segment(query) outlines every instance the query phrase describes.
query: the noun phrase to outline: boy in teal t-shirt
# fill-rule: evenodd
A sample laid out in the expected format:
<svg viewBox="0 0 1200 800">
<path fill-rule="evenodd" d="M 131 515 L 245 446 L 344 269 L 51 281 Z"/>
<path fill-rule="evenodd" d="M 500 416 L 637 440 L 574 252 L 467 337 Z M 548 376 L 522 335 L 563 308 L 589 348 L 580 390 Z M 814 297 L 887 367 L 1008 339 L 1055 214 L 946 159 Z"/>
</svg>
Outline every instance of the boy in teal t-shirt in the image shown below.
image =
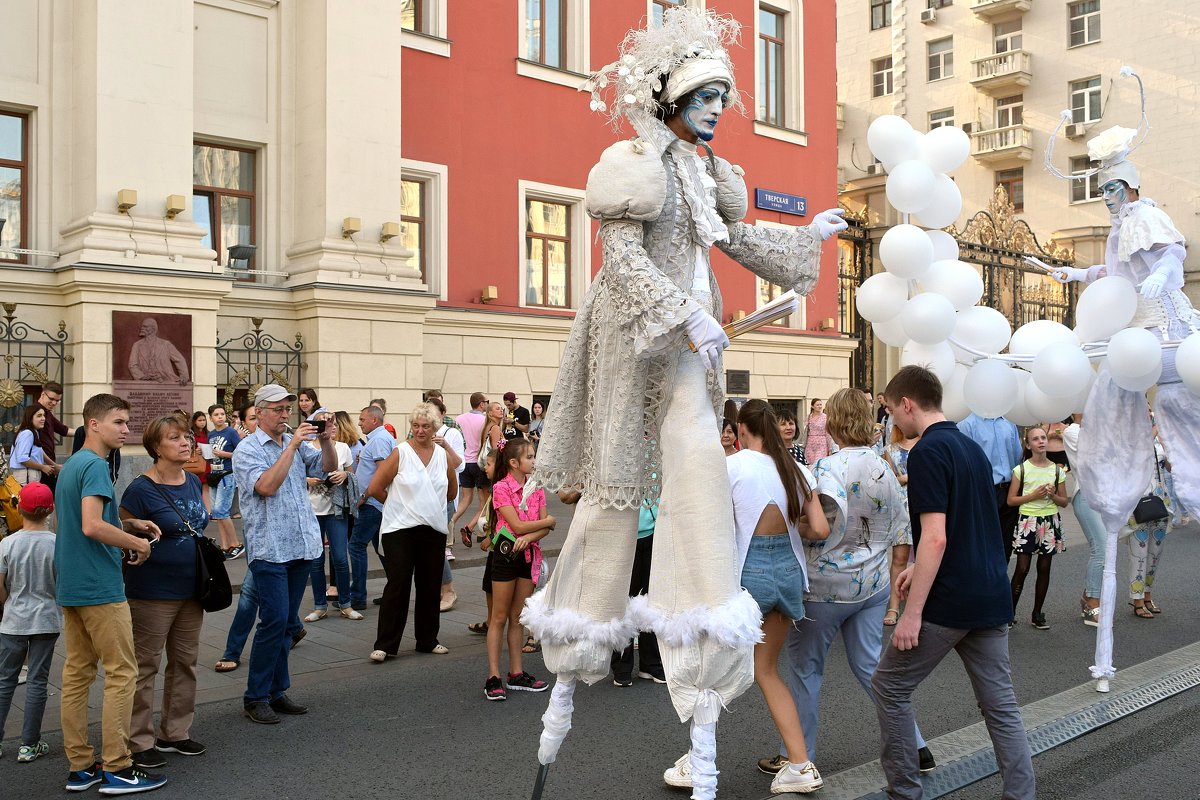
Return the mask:
<svg viewBox="0 0 1200 800">
<path fill-rule="evenodd" d="M 103 794 L 141 792 L 163 785 L 165 778 L 135 770 L 128 745 L 137 672 L 130 607 L 125 599 L 121 551 L 128 551 L 130 568 L 137 568 L 151 556 L 151 542 L 161 535 L 156 525 L 143 519 L 121 521 L 106 459 L 110 452 L 124 445 L 129 429 L 130 405 L 123 399 L 108 393 L 92 396 L 84 406 L 86 436 L 83 448 L 70 458 L 57 480 L 56 493 L 58 520 L 55 553 L 58 598 L 63 614 L 65 661 L 62 674 L 61 715 L 64 749 L 70 765 L 66 786 L 69 791 L 83 791 L 100 782 Z M 105 687 L 102 732 L 102 758 L 99 762 L 88 738 L 88 694 L 97 674 L 97 661 L 103 666 Z"/>
</svg>

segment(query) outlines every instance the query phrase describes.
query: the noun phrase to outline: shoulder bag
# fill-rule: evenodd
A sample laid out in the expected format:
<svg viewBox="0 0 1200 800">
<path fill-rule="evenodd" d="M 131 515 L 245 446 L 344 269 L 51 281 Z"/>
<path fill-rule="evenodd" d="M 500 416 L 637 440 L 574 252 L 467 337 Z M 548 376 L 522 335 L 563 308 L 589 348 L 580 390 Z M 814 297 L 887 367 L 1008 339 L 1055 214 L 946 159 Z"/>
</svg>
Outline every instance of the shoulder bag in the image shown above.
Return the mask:
<svg viewBox="0 0 1200 800">
<path fill-rule="evenodd" d="M 1169 518 L 1170 514 L 1162 498 L 1153 492 L 1142 497 L 1138 502 L 1133 511 L 1133 519 L 1139 524 L 1155 523 Z M 1158 485 L 1162 485 L 1162 479 L 1160 463 L 1156 456 L 1155 460 L 1156 478 Z"/>
<path fill-rule="evenodd" d="M 227 570 L 225 554 L 213 540 L 199 533 L 182 513 L 161 486 L 151 479 L 147 478 L 160 494 L 164 500 L 177 514 L 192 537 L 196 547 L 196 579 L 195 598 L 206 612 L 213 612 L 227 609 L 232 603 L 232 589 Z"/>
</svg>

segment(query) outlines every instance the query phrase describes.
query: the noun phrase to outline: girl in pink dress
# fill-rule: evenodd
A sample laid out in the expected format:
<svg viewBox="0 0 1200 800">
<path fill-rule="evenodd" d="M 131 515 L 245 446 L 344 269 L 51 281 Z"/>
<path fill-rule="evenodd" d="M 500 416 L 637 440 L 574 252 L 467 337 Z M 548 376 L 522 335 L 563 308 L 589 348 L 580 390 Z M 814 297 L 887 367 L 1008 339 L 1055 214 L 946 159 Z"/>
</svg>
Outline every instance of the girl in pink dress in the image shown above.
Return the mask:
<svg viewBox="0 0 1200 800">
<path fill-rule="evenodd" d="M 810 413 L 805 424 L 804 449 L 804 463 L 809 466 L 814 466 L 819 459 L 829 455 L 832 451 L 832 440 L 827 431 L 827 418 L 823 410 L 823 400 L 815 399 L 811 402 Z"/>
</svg>

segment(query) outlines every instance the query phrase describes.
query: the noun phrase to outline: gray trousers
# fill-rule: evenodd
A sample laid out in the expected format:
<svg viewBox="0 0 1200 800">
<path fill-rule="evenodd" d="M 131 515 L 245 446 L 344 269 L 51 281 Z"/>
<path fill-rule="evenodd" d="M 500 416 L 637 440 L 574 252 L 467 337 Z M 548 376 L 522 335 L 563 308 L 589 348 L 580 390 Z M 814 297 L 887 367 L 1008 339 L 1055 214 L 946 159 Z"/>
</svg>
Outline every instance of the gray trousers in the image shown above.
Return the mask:
<svg viewBox="0 0 1200 800">
<path fill-rule="evenodd" d="M 888 782 L 888 797 L 906 800 L 921 800 L 924 791 L 919 776 L 917 746 L 913 734 L 915 721 L 912 703 L 912 693 L 951 650 L 956 650 L 966 669 L 993 745 L 1003 784 L 1002 800 L 1035 800 L 1035 782 L 1029 744 L 1013 689 L 1009 657 L 1007 628 L 953 629 L 923 621 L 915 648 L 903 652 L 887 642 L 871 682 L 882 738 L 881 763 Z"/>
<path fill-rule="evenodd" d="M 29 670 L 27 682 L 21 743 L 25 745 L 36 745 L 40 739 L 42 721 L 47 698 L 47 683 L 56 641 L 60 637 L 57 633 L 28 635 L 14 635 L 0 634 L 0 738 L 2 738 L 6 720 L 21 669 L 28 655 Z"/>
</svg>

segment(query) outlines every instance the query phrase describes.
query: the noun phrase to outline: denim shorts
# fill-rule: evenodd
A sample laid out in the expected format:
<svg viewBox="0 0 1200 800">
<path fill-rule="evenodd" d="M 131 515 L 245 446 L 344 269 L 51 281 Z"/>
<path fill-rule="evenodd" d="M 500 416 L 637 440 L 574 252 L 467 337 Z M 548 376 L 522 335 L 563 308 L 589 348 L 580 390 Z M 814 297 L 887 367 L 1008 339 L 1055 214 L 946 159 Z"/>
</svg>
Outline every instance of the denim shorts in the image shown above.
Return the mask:
<svg viewBox="0 0 1200 800">
<path fill-rule="evenodd" d="M 228 519 L 236 490 L 235 476 L 231 473 L 224 476 L 220 481 L 213 494 L 211 518 L 215 520 L 220 519 Z"/>
<path fill-rule="evenodd" d="M 747 590 L 755 600 L 764 616 L 773 609 L 790 619 L 797 620 L 804 618 L 804 571 L 796 557 L 788 533 L 769 536 L 752 536 L 741 576 L 741 586 Z"/>
</svg>

